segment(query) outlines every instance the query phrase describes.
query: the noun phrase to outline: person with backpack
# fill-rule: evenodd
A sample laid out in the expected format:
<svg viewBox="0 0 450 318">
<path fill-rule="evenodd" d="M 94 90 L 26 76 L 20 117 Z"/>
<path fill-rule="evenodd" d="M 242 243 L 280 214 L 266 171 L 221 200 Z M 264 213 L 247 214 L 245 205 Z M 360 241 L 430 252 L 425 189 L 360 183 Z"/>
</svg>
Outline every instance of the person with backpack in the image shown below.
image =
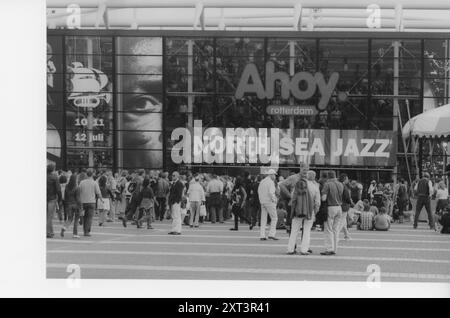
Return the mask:
<svg viewBox="0 0 450 318">
<path fill-rule="evenodd" d="M 291 220 L 292 216 L 291 215 L 290 202 L 292 198 L 292 193 L 294 189 L 296 184 L 300 178 L 300 173 L 296 173 L 291 175 L 278 184 L 280 191 L 280 200 L 284 202 L 287 209 L 286 228 L 287 233 L 290 234 L 291 224 Z M 299 167 L 300 171 L 303 169 L 308 170 L 310 166 L 304 162 L 300 162 Z"/>
<path fill-rule="evenodd" d="M 413 228 L 416 229 L 418 225 L 418 220 L 422 209 L 424 206 L 428 215 L 429 226 L 431 230 L 435 230 L 435 225 L 433 220 L 433 216 L 431 210 L 431 197 L 434 193 L 433 185 L 430 179 L 430 175 L 426 172 L 423 174 L 423 178 L 420 179 L 415 186 L 414 190 L 417 195 L 417 202 L 414 220 Z"/>
<path fill-rule="evenodd" d="M 147 229 L 154 229 L 151 225 L 152 221 L 155 216 L 154 210 L 155 204 L 155 198 L 154 193 L 150 185 L 150 178 L 145 178 L 143 182 L 141 191 L 138 195 L 136 203 L 138 207 L 139 211 L 138 216 L 136 220 L 136 224 L 137 228 L 142 228 L 142 222 L 146 220 L 147 222 Z"/>
<path fill-rule="evenodd" d="M 139 175 L 135 173 L 133 173 L 132 178 L 129 184 L 128 185 L 127 190 L 130 194 L 131 195 L 130 202 L 125 213 L 125 215 L 122 219 L 122 223 L 124 227 L 127 227 L 127 221 L 132 219 L 135 215 L 138 208 L 137 199 L 140 192 L 143 181 L 143 170 L 139 170 Z"/>
<path fill-rule="evenodd" d="M 250 231 L 253 227 L 251 221 L 247 217 L 244 212 L 245 212 L 245 205 L 247 198 L 247 193 L 245 189 L 244 184 L 241 177 L 238 175 L 232 194 L 232 212 L 234 216 L 234 227 L 229 230 L 238 231 L 239 219 L 240 218 L 246 221 L 250 225 Z"/>
<path fill-rule="evenodd" d="M 322 190 L 322 201 L 327 201 L 327 219 L 324 224 L 325 242 L 325 246 L 326 250 L 320 255 L 328 256 L 337 254 L 338 244 L 338 240 L 341 223 L 342 213 L 342 201 L 344 185 L 337 180 L 335 171 L 328 171 L 328 180 L 325 184 Z"/>
<path fill-rule="evenodd" d="M 301 227 L 303 230 L 300 248 L 300 255 L 309 255 L 310 235 L 311 229 L 314 221 L 315 215 L 318 211 L 320 207 L 320 193 L 316 185 L 311 182 L 308 178 L 308 172 L 305 165 L 299 175 L 300 177 L 295 186 L 290 204 L 291 206 L 291 230 L 288 243 L 287 254 L 292 255 L 296 253 L 295 249 L 298 235 Z"/>
</svg>

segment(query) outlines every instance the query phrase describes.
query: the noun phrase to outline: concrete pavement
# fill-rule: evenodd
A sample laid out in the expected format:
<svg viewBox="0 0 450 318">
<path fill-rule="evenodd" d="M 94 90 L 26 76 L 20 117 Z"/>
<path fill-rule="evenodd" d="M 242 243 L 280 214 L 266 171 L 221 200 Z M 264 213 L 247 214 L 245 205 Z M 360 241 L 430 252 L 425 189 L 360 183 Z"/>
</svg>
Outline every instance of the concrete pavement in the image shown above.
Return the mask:
<svg viewBox="0 0 450 318">
<path fill-rule="evenodd" d="M 394 224 L 389 232 L 358 231 L 354 228 L 350 229 L 352 241 L 341 241 L 337 256 L 322 256 L 318 253 L 324 250 L 324 232 L 312 231 L 311 247 L 313 254 L 308 256 L 286 255 L 287 235 L 285 230 L 277 230 L 278 241 L 259 241 L 259 227 L 250 231 L 248 226 L 241 225 L 238 232 L 228 231 L 232 226 L 231 221 L 224 224 L 214 224 L 206 223 L 194 229 L 184 226 L 182 235 L 176 236 L 166 235 L 170 230 L 170 221 L 158 222 L 153 223 L 154 230 L 138 229 L 130 225 L 124 229 L 120 223 L 107 223 L 106 227 L 93 226 L 92 237 L 77 239 L 73 239 L 70 231 L 66 231 L 65 238 L 60 238 L 57 231 L 54 239 L 47 239 L 47 278 L 67 278 L 66 268 L 70 264 L 79 264 L 82 278 L 131 279 L 166 279 L 253 280 L 346 281 L 365 282 L 368 276 L 367 269 L 370 264 L 377 264 L 381 270 L 381 282 L 450 282 L 450 236 L 428 230 L 426 224 L 419 224 L 419 229 L 413 230 L 411 224 Z M 60 230 L 60 225 L 55 223 L 55 231 Z"/>
</svg>

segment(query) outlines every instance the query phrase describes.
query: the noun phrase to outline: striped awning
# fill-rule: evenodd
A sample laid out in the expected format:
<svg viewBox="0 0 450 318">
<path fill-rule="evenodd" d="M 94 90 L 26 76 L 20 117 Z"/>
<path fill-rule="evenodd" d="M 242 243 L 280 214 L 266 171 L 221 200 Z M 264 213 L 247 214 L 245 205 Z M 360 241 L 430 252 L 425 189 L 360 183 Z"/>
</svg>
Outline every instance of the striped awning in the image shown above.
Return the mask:
<svg viewBox="0 0 450 318">
<path fill-rule="evenodd" d="M 450 137 L 450 104 L 448 104 L 428 111 L 414 117 L 408 121 L 405 125 L 402 130 L 403 137 L 407 137 L 411 136 L 416 137 L 439 138 L 446 137 Z"/>
</svg>

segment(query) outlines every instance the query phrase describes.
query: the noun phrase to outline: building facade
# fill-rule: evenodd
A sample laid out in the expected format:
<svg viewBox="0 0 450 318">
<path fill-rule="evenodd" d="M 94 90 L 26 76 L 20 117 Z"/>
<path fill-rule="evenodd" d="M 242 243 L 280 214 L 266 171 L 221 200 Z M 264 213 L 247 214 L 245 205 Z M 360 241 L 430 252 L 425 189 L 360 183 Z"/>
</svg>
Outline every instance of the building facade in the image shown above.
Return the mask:
<svg viewBox="0 0 450 318">
<path fill-rule="evenodd" d="M 387 179 L 399 174 L 406 175 L 406 161 L 412 166 L 414 143 L 404 142 L 399 132 L 408 119 L 422 112 L 450 102 L 450 35 L 435 33 L 356 32 L 352 33 L 326 32 L 269 32 L 117 30 L 48 30 L 47 45 L 47 158 L 61 169 L 95 168 L 160 170 L 165 169 L 215 170 L 225 173 L 267 165 L 276 166 L 285 171 L 297 167 L 299 161 L 307 161 L 318 170 L 331 168 L 348 171 L 353 177 Z M 431 161 L 440 151 L 431 149 Z"/>
</svg>

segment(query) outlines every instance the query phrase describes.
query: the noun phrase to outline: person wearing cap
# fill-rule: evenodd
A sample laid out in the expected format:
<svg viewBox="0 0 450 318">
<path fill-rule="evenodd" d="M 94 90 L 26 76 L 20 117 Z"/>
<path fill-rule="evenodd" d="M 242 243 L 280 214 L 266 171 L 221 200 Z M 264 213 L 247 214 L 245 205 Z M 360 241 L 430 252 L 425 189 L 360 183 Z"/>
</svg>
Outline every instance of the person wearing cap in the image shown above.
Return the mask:
<svg viewBox="0 0 450 318">
<path fill-rule="evenodd" d="M 367 194 L 368 192 L 369 201 L 372 202 L 374 198 L 374 195 L 377 190 L 377 184 L 375 180 L 372 180 L 368 189 Z"/>
<path fill-rule="evenodd" d="M 414 224 L 413 226 L 416 230 L 418 223 L 418 219 L 424 206 L 428 215 L 429 225 L 430 229 L 434 230 L 435 228 L 433 217 L 431 210 L 431 196 L 433 195 L 434 191 L 433 185 L 430 179 L 430 175 L 426 172 L 425 172 L 422 177 L 417 183 L 414 188 L 414 190 L 417 195 L 417 202 L 415 215 L 414 220 Z"/>
<path fill-rule="evenodd" d="M 258 189 L 258 195 L 261 206 L 261 219 L 260 236 L 260 240 L 268 240 L 266 239 L 278 240 L 275 235 L 276 235 L 276 225 L 278 220 L 277 215 L 276 209 L 277 201 L 275 185 L 275 181 L 276 173 L 274 169 L 270 169 L 264 174 L 268 175 L 260 182 Z M 270 229 L 267 238 L 266 233 L 267 216 L 269 215 L 271 219 Z"/>
</svg>

